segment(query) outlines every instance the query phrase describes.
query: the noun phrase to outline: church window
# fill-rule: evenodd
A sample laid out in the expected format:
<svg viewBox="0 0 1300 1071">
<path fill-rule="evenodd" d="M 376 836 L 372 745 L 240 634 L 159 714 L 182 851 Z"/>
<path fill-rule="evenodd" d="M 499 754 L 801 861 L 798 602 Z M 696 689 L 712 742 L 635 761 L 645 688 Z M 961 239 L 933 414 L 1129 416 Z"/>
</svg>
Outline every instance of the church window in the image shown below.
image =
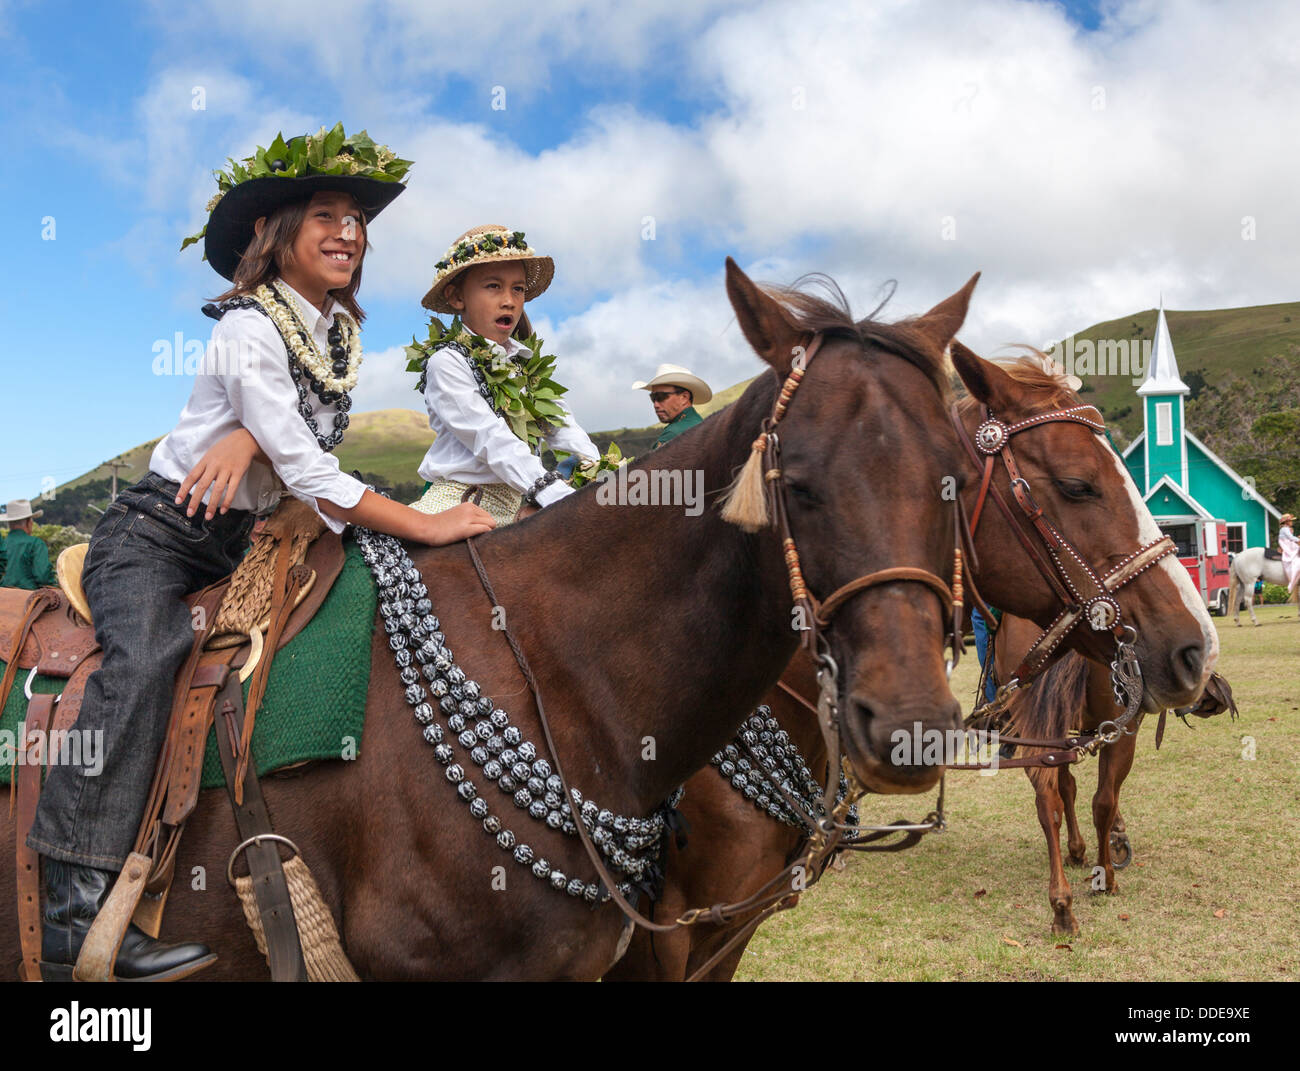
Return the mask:
<svg viewBox="0 0 1300 1071">
<path fill-rule="evenodd" d="M 1156 444 L 1161 447 L 1173 444 L 1171 403 L 1157 403 L 1155 407 L 1156 419 Z"/>
</svg>

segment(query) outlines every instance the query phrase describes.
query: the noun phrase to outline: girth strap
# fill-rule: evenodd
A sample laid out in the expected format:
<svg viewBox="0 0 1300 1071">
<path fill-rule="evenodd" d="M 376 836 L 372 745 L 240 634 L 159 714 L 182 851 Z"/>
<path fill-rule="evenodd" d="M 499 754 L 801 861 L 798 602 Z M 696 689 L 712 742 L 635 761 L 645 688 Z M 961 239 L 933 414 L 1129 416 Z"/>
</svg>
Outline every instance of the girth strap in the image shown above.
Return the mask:
<svg viewBox="0 0 1300 1071">
<path fill-rule="evenodd" d="M 215 734 L 239 835 L 247 857 L 254 893 L 266 940 L 268 961 L 273 981 L 307 981 L 307 974 L 296 920 L 286 879 L 267 810 L 253 762 L 247 762 L 242 783 L 238 781 L 236 747 L 241 735 L 242 723 L 242 688 L 237 677 L 232 675 L 219 695 Z M 236 800 L 236 789 L 242 784 L 241 801 Z"/>
<path fill-rule="evenodd" d="M 47 694 L 37 694 L 29 702 L 22 740 L 16 746 L 22 749 L 22 760 L 11 774 L 11 780 L 17 782 L 18 807 L 15 830 L 16 850 L 17 905 L 22 961 L 19 972 L 24 981 L 43 981 L 40 970 L 42 930 L 39 856 L 26 843 L 26 837 L 34 822 L 40 790 L 43 766 L 48 762 L 48 733 L 53 716 L 56 696 Z M 27 741 L 39 733 L 39 755 L 34 755 L 27 751 Z M 21 649 L 21 641 L 15 652 Z"/>
</svg>

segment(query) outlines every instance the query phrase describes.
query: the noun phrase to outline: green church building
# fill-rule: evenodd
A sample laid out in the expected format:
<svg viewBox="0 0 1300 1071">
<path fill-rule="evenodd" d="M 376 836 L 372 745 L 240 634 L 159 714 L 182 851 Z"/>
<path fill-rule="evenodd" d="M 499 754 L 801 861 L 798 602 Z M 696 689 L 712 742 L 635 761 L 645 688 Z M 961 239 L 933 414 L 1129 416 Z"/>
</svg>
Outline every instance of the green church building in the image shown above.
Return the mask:
<svg viewBox="0 0 1300 1071">
<path fill-rule="evenodd" d="M 1271 546 L 1275 530 L 1269 521 L 1280 517 L 1279 511 L 1185 427 L 1184 400 L 1190 391 L 1179 375 L 1173 347 L 1161 301 L 1147 375 L 1137 392 L 1144 405 L 1144 429 L 1122 454 L 1126 465 L 1157 524 L 1178 544 L 1180 556 L 1193 556 L 1198 545 L 1217 546 L 1217 539 L 1203 543 L 1197 537 L 1197 528 L 1208 522 L 1220 521 L 1226 527 L 1228 552 L 1237 553 L 1248 547 Z"/>
</svg>

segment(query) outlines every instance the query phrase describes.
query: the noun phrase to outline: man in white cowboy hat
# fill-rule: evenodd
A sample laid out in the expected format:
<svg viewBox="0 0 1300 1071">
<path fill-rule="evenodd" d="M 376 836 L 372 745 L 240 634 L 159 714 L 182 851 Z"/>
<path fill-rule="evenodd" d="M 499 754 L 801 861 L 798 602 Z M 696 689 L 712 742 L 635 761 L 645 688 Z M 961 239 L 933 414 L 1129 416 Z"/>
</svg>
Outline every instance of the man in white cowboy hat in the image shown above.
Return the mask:
<svg viewBox="0 0 1300 1071">
<path fill-rule="evenodd" d="M 33 590 L 42 586 L 53 586 L 56 582 L 50 562 L 48 549 L 44 541 L 32 535 L 33 520 L 43 515 L 43 510 L 32 511 L 30 500 L 14 500 L 7 503 L 6 509 L 0 520 L 8 523 L 9 533 L 5 541 L 5 553 L 7 563 L 0 581 L 0 586 Z"/>
<path fill-rule="evenodd" d="M 650 382 L 634 382 L 633 388 L 648 390 L 657 419 L 667 425 L 652 448 L 657 449 L 690 428 L 702 422 L 702 418 L 693 406 L 711 401 L 712 393 L 707 383 L 683 367 L 671 364 L 661 364 Z"/>
</svg>

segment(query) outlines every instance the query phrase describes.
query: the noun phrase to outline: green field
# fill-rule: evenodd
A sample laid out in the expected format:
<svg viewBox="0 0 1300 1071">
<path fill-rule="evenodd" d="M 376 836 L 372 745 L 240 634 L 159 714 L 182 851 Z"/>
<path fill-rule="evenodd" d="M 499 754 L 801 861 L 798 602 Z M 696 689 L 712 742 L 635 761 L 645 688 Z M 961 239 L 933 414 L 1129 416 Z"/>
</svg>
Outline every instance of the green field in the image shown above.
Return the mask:
<svg viewBox="0 0 1300 1071">
<path fill-rule="evenodd" d="M 1135 764 L 1119 799 L 1134 850 L 1134 863 L 1119 873 L 1116 896 L 1088 892 L 1089 868 L 1066 866 L 1081 934 L 1069 939 L 1051 935 L 1046 848 L 1034 811 L 1032 788 L 1023 771 L 1009 770 L 990 777 L 958 773 L 948 776 L 948 830 L 901 854 L 854 857 L 807 892 L 798 908 L 775 916 L 750 941 L 737 980 L 1293 980 L 1300 976 L 1300 897 L 1294 877 L 1300 869 L 1300 681 L 1300 626 L 1293 607 L 1259 607 L 1260 628 L 1215 618 L 1223 646 L 1218 668 L 1232 683 L 1241 718 L 1190 719 L 1193 729 L 1171 718 L 1160 752 L 1154 749 L 1154 718 L 1144 721 Z M 919 819 L 932 805 L 933 797 L 867 797 L 862 820 Z M 1079 813 L 1090 865 L 1096 854 L 1089 802 L 1096 783 L 1096 759 L 1073 768 L 1079 783 Z M 953 691 L 969 709 L 976 668 L 973 650 L 954 675 Z M 1256 758 L 1243 760 L 1244 737 L 1253 738 Z"/>
</svg>

